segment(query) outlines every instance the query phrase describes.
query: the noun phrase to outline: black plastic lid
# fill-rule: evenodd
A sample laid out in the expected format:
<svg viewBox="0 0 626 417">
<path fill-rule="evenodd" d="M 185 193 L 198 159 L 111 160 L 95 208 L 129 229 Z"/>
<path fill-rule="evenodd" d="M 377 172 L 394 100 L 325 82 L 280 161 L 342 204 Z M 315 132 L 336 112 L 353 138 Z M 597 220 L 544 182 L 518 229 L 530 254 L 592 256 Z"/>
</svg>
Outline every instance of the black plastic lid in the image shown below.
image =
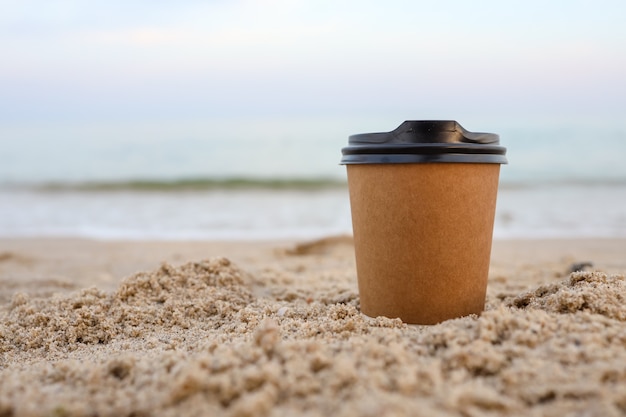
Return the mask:
<svg viewBox="0 0 626 417">
<path fill-rule="evenodd" d="M 499 138 L 498 134 L 469 132 L 455 121 L 437 121 L 406 121 L 393 131 L 381 133 L 370 133 L 351 135 L 349 139 L 349 146 L 342 149 L 342 155 L 341 164 L 379 164 L 445 162 L 462 163 L 486 163 L 507 164 L 506 148 L 499 145 Z"/>
</svg>

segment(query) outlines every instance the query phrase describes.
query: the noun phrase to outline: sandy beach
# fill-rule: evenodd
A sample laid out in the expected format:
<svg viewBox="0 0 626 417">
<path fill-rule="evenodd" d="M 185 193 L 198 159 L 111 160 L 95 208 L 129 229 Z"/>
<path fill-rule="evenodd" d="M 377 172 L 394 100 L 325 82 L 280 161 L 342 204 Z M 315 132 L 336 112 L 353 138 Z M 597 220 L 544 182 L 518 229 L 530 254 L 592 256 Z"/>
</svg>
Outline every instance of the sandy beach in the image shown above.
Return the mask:
<svg viewBox="0 0 626 417">
<path fill-rule="evenodd" d="M 0 239 L 0 416 L 176 416 L 180 415 L 355 416 L 487 416 L 491 415 L 558 416 L 626 416 L 626 281 L 626 239 L 530 240 L 494 240 L 485 313 L 429 326 L 408 326 L 395 319 L 363 317 L 360 311 L 351 238 L 339 236 L 312 242 L 273 241 L 215 242 L 100 241 L 75 239 Z"/>
</svg>

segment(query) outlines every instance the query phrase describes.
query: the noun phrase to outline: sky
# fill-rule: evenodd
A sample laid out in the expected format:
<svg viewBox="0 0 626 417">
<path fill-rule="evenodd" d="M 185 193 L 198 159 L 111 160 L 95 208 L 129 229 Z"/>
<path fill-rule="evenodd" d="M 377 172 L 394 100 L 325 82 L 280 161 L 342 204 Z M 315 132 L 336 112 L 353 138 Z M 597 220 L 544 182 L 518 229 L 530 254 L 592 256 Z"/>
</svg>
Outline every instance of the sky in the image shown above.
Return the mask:
<svg viewBox="0 0 626 417">
<path fill-rule="evenodd" d="M 443 1 L 295 0 L 183 0 L 175 2 L 136 0 L 0 0 L 0 157 L 8 158 L 49 141 L 136 141 L 167 140 L 183 135 L 200 139 L 221 136 L 270 138 L 278 128 L 285 137 L 331 135 L 390 130 L 406 119 L 456 119 L 469 129 L 489 131 L 521 127 L 600 126 L 626 130 L 626 2 L 619 0 L 522 0 Z"/>
</svg>

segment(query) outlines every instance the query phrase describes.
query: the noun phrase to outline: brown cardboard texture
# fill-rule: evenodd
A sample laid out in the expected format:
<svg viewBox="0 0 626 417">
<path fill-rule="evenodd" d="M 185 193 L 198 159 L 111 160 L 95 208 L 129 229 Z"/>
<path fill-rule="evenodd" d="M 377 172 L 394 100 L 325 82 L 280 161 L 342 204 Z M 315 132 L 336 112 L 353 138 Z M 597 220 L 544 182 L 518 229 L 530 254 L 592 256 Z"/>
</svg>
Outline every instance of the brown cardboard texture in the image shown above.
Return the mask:
<svg viewBox="0 0 626 417">
<path fill-rule="evenodd" d="M 445 163 L 418 163 L 414 164 L 368 164 L 347 166 L 361 311 L 368 316 L 398 317 L 406 323 L 421 324 L 435 324 L 445 320 L 482 312 L 484 310 L 500 164 Z"/>
</svg>

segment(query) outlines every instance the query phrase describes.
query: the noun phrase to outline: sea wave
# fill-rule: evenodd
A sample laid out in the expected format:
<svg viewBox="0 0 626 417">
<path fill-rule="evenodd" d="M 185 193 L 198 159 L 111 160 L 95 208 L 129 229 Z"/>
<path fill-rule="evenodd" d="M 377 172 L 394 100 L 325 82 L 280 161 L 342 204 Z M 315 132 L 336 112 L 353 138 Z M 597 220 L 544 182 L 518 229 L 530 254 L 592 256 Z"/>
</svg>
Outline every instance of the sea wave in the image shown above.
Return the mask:
<svg viewBox="0 0 626 417">
<path fill-rule="evenodd" d="M 26 189 L 38 191 L 103 191 L 143 191 L 166 192 L 204 190 L 226 190 L 230 189 L 237 190 L 259 189 L 264 190 L 313 190 L 345 187 L 348 183 L 342 180 L 324 177 L 318 178 L 268 178 L 246 177 L 211 178 L 197 178 L 163 179 L 139 179 L 104 181 L 25 183 L 5 183 L 1 187 L 7 189 Z"/>
<path fill-rule="evenodd" d="M 540 178 L 522 180 L 510 179 L 500 180 L 499 188 L 505 190 L 531 189 L 546 188 L 577 187 L 578 188 L 594 188 L 599 186 L 606 187 L 611 187 L 622 188 L 626 187 L 626 178 L 621 178 L 558 178 L 538 179 Z"/>
<path fill-rule="evenodd" d="M 343 179 L 327 177 L 299 177 L 295 178 L 283 177 L 270 178 L 256 177 L 191 177 L 193 178 L 104 180 L 41 182 L 0 182 L 0 189 L 11 190 L 23 190 L 47 192 L 115 192 L 119 191 L 140 192 L 167 192 L 217 190 L 295 190 L 299 191 L 347 188 L 347 181 Z M 593 187 L 626 187 L 626 178 L 535 178 L 521 179 L 501 178 L 499 186 L 501 190 L 513 190 L 547 188 L 576 187 L 584 188 Z"/>
</svg>

